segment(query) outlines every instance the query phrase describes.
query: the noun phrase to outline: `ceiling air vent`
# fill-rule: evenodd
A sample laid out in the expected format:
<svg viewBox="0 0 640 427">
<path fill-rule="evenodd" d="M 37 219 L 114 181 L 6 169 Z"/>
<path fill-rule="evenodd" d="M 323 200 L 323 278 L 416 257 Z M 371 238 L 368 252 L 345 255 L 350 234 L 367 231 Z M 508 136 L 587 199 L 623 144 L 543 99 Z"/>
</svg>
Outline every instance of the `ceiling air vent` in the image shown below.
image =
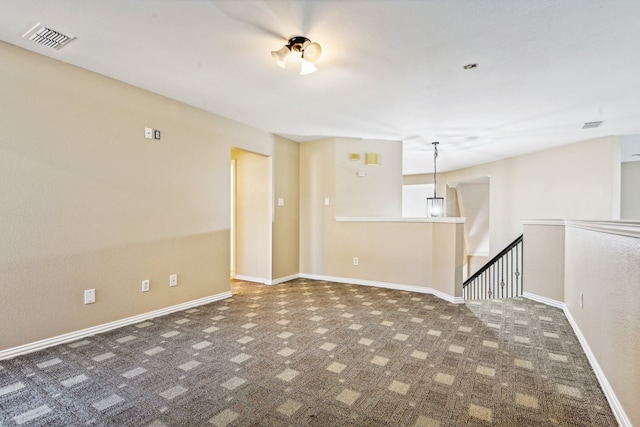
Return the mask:
<svg viewBox="0 0 640 427">
<path fill-rule="evenodd" d="M 46 27 L 38 23 L 23 35 L 22 37 L 30 40 L 38 44 L 58 50 L 76 38 L 74 37 L 68 36 L 57 31 Z"/>
<path fill-rule="evenodd" d="M 588 129 L 600 127 L 602 125 L 603 121 L 595 121 L 591 122 L 585 122 L 582 128 L 583 129 Z"/>
</svg>

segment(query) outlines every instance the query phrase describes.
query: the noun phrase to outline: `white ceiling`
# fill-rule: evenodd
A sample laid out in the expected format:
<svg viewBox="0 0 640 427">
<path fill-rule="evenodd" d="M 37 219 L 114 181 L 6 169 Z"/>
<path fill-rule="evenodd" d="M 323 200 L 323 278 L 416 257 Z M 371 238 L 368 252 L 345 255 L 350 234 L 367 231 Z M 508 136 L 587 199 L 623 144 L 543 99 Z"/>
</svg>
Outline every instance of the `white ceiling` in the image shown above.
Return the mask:
<svg viewBox="0 0 640 427">
<path fill-rule="evenodd" d="M 606 135 L 640 134 L 640 0 L 380 0 L 283 0 L 261 1 L 219 0 L 0 0 L 0 40 L 128 83 L 299 142 L 327 136 L 404 140 L 404 174 L 431 172 L 433 160 L 432 141 L 440 141 L 438 170 L 445 171 Z M 283 70 L 271 60 L 270 51 L 280 48 L 288 38 L 301 34 L 321 44 L 324 52 L 317 64 L 319 71 L 306 77 L 297 75 L 299 59 L 292 58 Z M 58 51 L 37 45 L 20 37 L 37 22 L 78 39 Z M 604 120 L 601 128 L 582 130 L 583 122 Z M 463 65 L 477 63 L 477 69 L 463 70 Z"/>
</svg>

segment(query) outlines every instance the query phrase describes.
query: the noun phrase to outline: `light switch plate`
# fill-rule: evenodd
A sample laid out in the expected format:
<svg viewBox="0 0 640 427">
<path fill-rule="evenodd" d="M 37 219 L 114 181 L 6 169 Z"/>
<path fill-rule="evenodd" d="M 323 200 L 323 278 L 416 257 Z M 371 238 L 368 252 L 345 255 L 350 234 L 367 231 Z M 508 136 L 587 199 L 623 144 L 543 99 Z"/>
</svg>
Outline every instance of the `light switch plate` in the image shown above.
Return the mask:
<svg viewBox="0 0 640 427">
<path fill-rule="evenodd" d="M 84 304 L 90 304 L 95 303 L 95 289 L 88 289 L 84 291 Z"/>
<path fill-rule="evenodd" d="M 153 129 L 151 128 L 145 127 L 145 138 L 148 139 L 153 139 Z"/>
</svg>

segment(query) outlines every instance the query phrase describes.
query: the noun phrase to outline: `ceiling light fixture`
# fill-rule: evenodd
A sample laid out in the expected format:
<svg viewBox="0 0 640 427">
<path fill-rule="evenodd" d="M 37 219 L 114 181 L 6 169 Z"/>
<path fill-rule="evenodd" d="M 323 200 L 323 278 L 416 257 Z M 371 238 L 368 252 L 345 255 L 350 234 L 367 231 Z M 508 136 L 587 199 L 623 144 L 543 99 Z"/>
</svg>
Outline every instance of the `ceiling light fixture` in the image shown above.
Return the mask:
<svg viewBox="0 0 640 427">
<path fill-rule="evenodd" d="M 437 186 L 436 177 L 436 162 L 438 155 L 438 151 L 437 147 L 440 142 L 433 142 L 434 150 L 434 168 L 433 177 L 434 193 L 433 197 L 427 198 L 427 215 L 432 218 L 437 217 L 444 217 L 444 197 L 437 197 L 436 190 Z"/>
<path fill-rule="evenodd" d="M 318 71 L 314 64 L 320 57 L 322 53 L 322 48 L 317 42 L 311 42 L 307 37 L 297 36 L 290 39 L 283 47 L 276 51 L 271 51 L 271 55 L 274 60 L 280 67 L 284 68 L 287 60 L 293 51 L 301 53 L 301 57 L 302 61 L 300 75 L 306 75 Z"/>
</svg>

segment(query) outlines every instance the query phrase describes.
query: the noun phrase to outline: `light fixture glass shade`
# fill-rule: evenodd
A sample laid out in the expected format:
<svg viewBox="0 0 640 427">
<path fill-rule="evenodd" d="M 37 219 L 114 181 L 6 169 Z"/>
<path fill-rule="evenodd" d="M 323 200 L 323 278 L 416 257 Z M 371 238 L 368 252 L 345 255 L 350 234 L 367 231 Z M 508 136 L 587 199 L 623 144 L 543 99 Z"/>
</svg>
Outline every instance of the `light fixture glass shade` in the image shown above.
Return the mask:
<svg viewBox="0 0 640 427">
<path fill-rule="evenodd" d="M 300 75 L 305 75 L 310 74 L 316 71 L 317 71 L 317 69 L 313 64 L 309 62 L 304 58 L 302 58 Z"/>
<path fill-rule="evenodd" d="M 309 62 L 312 63 L 316 62 L 320 57 L 322 53 L 322 49 L 320 45 L 315 42 L 311 42 L 304 47 L 304 59 Z"/>
<path fill-rule="evenodd" d="M 439 217 L 444 217 L 444 197 L 428 197 L 427 200 L 427 215 L 432 218 Z"/>
<path fill-rule="evenodd" d="M 291 51 L 289 47 L 285 45 L 280 49 L 276 51 L 271 51 L 271 55 L 274 60 L 280 67 L 285 68 L 286 59 L 287 60 L 291 53 Z"/>
</svg>

